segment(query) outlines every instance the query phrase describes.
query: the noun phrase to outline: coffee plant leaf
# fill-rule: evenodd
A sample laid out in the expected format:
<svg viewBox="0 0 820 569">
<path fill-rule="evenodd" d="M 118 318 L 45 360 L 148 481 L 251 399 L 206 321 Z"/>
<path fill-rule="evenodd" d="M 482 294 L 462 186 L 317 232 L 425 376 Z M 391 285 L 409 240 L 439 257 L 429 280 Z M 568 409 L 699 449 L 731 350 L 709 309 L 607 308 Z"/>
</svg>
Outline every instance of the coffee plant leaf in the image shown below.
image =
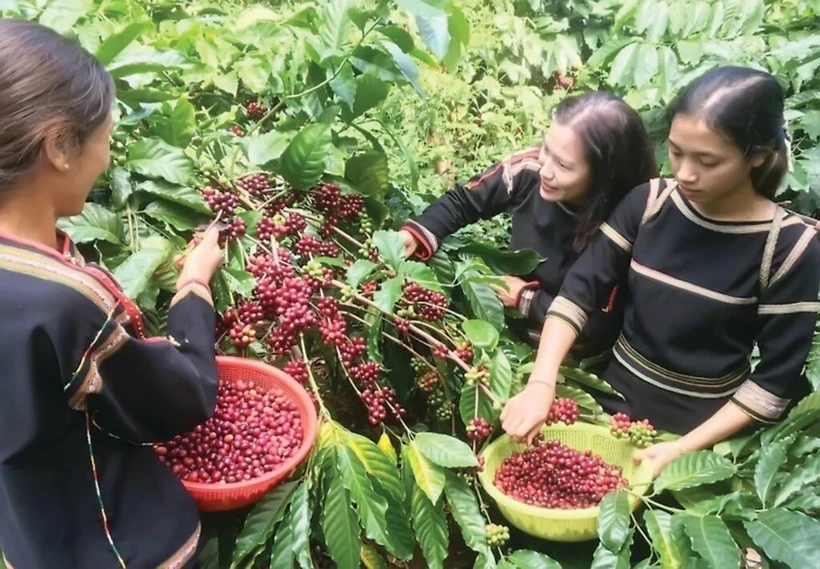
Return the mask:
<svg viewBox="0 0 820 569">
<path fill-rule="evenodd" d="M 486 521 L 482 514 L 475 494 L 467 483 L 452 472 L 446 472 L 445 494 L 454 519 L 459 526 L 465 543 L 472 550 L 487 557 L 492 557 L 487 541 L 485 526 Z"/>
<path fill-rule="evenodd" d="M 311 514 L 309 502 L 309 490 L 307 481 L 303 481 L 294 492 L 291 501 L 291 520 L 293 541 L 292 542 L 292 551 L 299 565 L 303 569 L 312 569 L 313 567 L 311 556 L 309 539 Z"/>
<path fill-rule="evenodd" d="M 293 569 L 293 566 L 295 558 L 293 550 L 293 546 L 294 540 L 292 524 L 292 509 L 290 506 L 278 526 L 273 542 L 270 560 L 270 569 Z"/>
<path fill-rule="evenodd" d="M 365 569 L 388 569 L 387 563 L 381 555 L 372 547 L 366 544 L 362 548 L 360 554 L 360 560 Z"/>
<path fill-rule="evenodd" d="M 816 423 L 820 418 L 820 392 L 814 392 L 804 398 L 796 405 L 792 409 L 786 418 L 776 425 L 764 431 L 761 437 L 762 446 L 765 447 L 775 440 L 786 437 Z"/>
<path fill-rule="evenodd" d="M 504 560 L 512 564 L 515 569 L 561 569 L 561 565 L 556 561 L 547 555 L 537 552 L 529 550 L 519 550 L 512 553 Z"/>
<path fill-rule="evenodd" d="M 651 540 L 651 544 L 654 550 L 658 554 L 662 566 L 667 569 L 683 569 L 686 559 L 684 555 L 687 548 L 685 543 L 681 545 L 677 536 L 672 532 L 672 516 L 667 512 L 655 509 L 647 509 L 644 513 L 644 521 Z"/>
<path fill-rule="evenodd" d="M 774 487 L 775 480 L 780 470 L 785 464 L 788 448 L 795 441 L 793 436 L 778 441 L 761 449 L 760 457 L 755 468 L 754 481 L 757 494 L 764 507 L 768 506 L 771 498 L 770 494 Z"/>
<path fill-rule="evenodd" d="M 244 525 L 235 541 L 235 545 L 232 560 L 232 567 L 238 567 L 241 562 L 255 550 L 263 545 L 273 532 L 275 526 L 283 517 L 292 495 L 299 483 L 295 481 L 281 484 L 266 494 L 253 508 L 245 520 Z"/>
<path fill-rule="evenodd" d="M 249 164 L 256 167 L 262 167 L 280 158 L 294 138 L 292 133 L 274 130 L 263 134 L 255 134 L 245 139 L 244 145 Z"/>
<path fill-rule="evenodd" d="M 816 565 L 817 555 L 817 545 L 820 541 L 820 521 L 811 518 L 803 514 L 779 508 L 761 511 L 756 521 L 744 521 L 744 526 L 754 543 L 761 548 L 766 557 L 783 563 L 793 569 L 812 567 Z"/>
<path fill-rule="evenodd" d="M 143 211 L 144 214 L 156 220 L 164 223 L 178 231 L 191 231 L 208 220 L 207 217 L 181 205 L 160 199 L 146 205 Z"/>
<path fill-rule="evenodd" d="M 467 320 L 462 323 L 462 327 L 468 339 L 475 347 L 489 351 L 494 350 L 498 344 L 500 337 L 498 331 L 489 323 L 482 320 Z"/>
<path fill-rule="evenodd" d="M 407 502 L 402 494 L 401 500 L 397 499 L 392 493 L 386 491 L 378 478 L 373 478 L 374 487 L 378 493 L 386 499 L 388 505 L 385 517 L 386 532 L 390 539 L 385 548 L 391 555 L 399 559 L 408 560 L 413 557 L 414 541 L 414 535 L 411 525 L 411 519 Z"/>
<path fill-rule="evenodd" d="M 545 259 L 533 251 L 524 249 L 516 251 L 503 251 L 489 243 L 478 241 L 472 241 L 458 247 L 458 251 L 466 254 L 479 256 L 491 270 L 502 275 L 526 275 L 532 273 Z"/>
<path fill-rule="evenodd" d="M 411 498 L 411 515 L 416 537 L 428 566 L 431 569 L 443 569 L 443 564 L 448 555 L 449 541 L 449 532 L 448 523 L 444 511 L 442 499 L 433 504 L 421 488 L 414 483 Z"/>
<path fill-rule="evenodd" d="M 425 16 L 417 15 L 415 19 L 419 34 L 423 42 L 432 53 L 439 61 L 443 61 L 448 52 L 451 40 L 448 17 L 446 13 L 440 13 L 435 15 Z"/>
<path fill-rule="evenodd" d="M 565 383 L 558 383 L 556 386 L 556 396 L 572 399 L 581 408 L 591 413 L 596 416 L 603 415 L 604 411 L 600 404 L 587 392 L 572 385 Z"/>
<path fill-rule="evenodd" d="M 425 457 L 437 465 L 446 468 L 468 468 L 477 467 L 478 463 L 473 452 L 466 443 L 456 438 L 442 434 L 430 432 L 416 434 L 415 440 L 417 447 Z"/>
<path fill-rule="evenodd" d="M 74 243 L 79 244 L 102 240 L 116 245 L 122 243 L 124 232 L 122 218 L 116 213 L 104 207 L 94 203 L 86 203 L 81 214 L 64 218 L 58 221 L 58 227 L 67 233 Z"/>
<path fill-rule="evenodd" d="M 491 382 L 490 386 L 494 396 L 501 401 L 505 401 L 509 396 L 512 386 L 512 381 L 513 375 L 511 365 L 509 360 L 503 351 L 499 350 L 496 354 L 493 362 L 491 374 Z"/>
<path fill-rule="evenodd" d="M 278 166 L 280 174 L 296 189 L 306 189 L 311 187 L 321 178 L 325 168 L 325 157 L 332 143 L 330 130 L 327 124 L 318 123 L 309 125 L 302 129 L 290 142 L 280 158 Z"/>
<path fill-rule="evenodd" d="M 366 535 L 381 545 L 387 547 L 390 541 L 385 522 L 385 517 L 388 505 L 386 499 L 375 490 L 364 466 L 351 448 L 345 445 L 337 448 L 337 463 L 342 476 L 343 485 L 350 493 L 351 499 L 357 506 L 357 511 Z"/>
<path fill-rule="evenodd" d="M 476 385 L 471 386 L 465 383 L 462 388 L 459 400 L 459 411 L 462 421 L 466 425 L 474 418 L 482 418 L 490 424 L 492 424 L 497 420 L 500 410 L 495 409 L 492 402 L 488 396 Z"/>
<path fill-rule="evenodd" d="M 486 321 L 499 331 L 503 329 L 505 325 L 503 305 L 494 291 L 489 285 L 481 282 L 473 282 L 466 280 L 461 283 L 461 289 L 468 301 L 473 314 L 479 319 Z"/>
<path fill-rule="evenodd" d="M 194 172 L 193 162 L 184 153 L 181 149 L 170 145 L 162 139 L 156 138 L 144 138 L 129 146 L 127 154 L 127 166 L 134 171 L 149 178 L 161 178 L 170 183 L 183 186 L 189 182 Z"/>
<path fill-rule="evenodd" d="M 186 186 L 177 185 L 165 182 L 161 180 L 150 180 L 139 183 L 135 189 L 138 192 L 143 192 L 178 204 L 198 213 L 212 215 L 212 211 L 202 196 L 193 188 Z"/>
<path fill-rule="evenodd" d="M 405 256 L 404 249 L 404 244 L 402 239 L 398 232 L 390 231 L 380 230 L 373 233 L 372 240 L 380 255 L 386 264 L 398 272 Z"/>
<path fill-rule="evenodd" d="M 356 155 L 347 160 L 345 167 L 345 177 L 355 189 L 363 195 L 382 200 L 388 189 L 389 181 L 389 171 L 387 157 L 383 152 L 375 151 L 371 151 Z"/>
<path fill-rule="evenodd" d="M 157 236 L 152 236 L 140 241 L 140 248 L 114 270 L 114 274 L 125 293 L 131 298 L 135 298 L 145 291 L 151 282 L 152 277 L 159 267 L 168 260 L 173 250 L 171 244 L 164 238 Z"/>
<path fill-rule="evenodd" d="M 715 515 L 698 516 L 684 513 L 681 517 L 684 528 L 691 541 L 692 547 L 713 569 L 739 569 L 741 562 L 741 553 L 731 534 L 723 521 Z"/>
<path fill-rule="evenodd" d="M 417 261 L 405 260 L 399 264 L 398 273 L 402 275 L 409 281 L 411 281 L 431 290 L 441 293 L 445 292 L 438 280 L 432 268 L 425 264 Z"/>
<path fill-rule="evenodd" d="M 735 467 L 730 461 L 714 452 L 704 450 L 685 454 L 675 459 L 663 469 L 654 482 L 655 491 L 670 490 L 678 490 L 715 482 L 727 479 L 735 474 Z"/>
<path fill-rule="evenodd" d="M 773 505 L 777 507 L 782 505 L 792 497 L 803 489 L 810 488 L 820 483 L 820 453 L 815 453 L 796 465 L 793 471 L 789 473 L 780 485 L 773 501 Z"/>
<path fill-rule="evenodd" d="M 611 394 L 623 399 L 623 396 L 614 389 L 611 385 L 594 374 L 581 369 L 577 367 L 567 366 L 561 366 L 559 373 L 564 377 L 584 386 L 606 393 Z"/>
<path fill-rule="evenodd" d="M 634 529 L 630 529 L 624 542 L 619 545 L 619 549 L 615 551 L 608 549 L 602 542 L 598 545 L 593 554 L 592 564 L 590 569 L 631 569 L 630 557 L 631 549 L 634 537 Z"/>
<path fill-rule="evenodd" d="M 350 449 L 354 452 L 372 478 L 376 479 L 387 492 L 399 502 L 403 502 L 405 498 L 404 488 L 401 482 L 399 472 L 394 462 L 374 443 L 370 439 L 355 433 L 347 432 L 346 443 Z"/>
<path fill-rule="evenodd" d="M 618 552 L 625 541 L 630 529 L 630 509 L 628 495 L 622 491 L 608 493 L 601 501 L 598 520 L 598 534 L 602 544 L 611 551 Z"/>
<path fill-rule="evenodd" d="M 359 259 L 352 264 L 346 271 L 347 284 L 356 289 L 370 276 L 377 267 L 375 263 L 366 259 Z"/>
<path fill-rule="evenodd" d="M 412 471 L 413 476 L 417 484 L 432 503 L 436 503 L 441 495 L 445 485 L 445 472 L 439 466 L 428 460 L 418 447 L 418 441 L 414 440 L 405 446 L 407 459 Z"/>
<path fill-rule="evenodd" d="M 373 299 L 379 310 L 385 314 L 392 315 L 396 304 L 403 294 L 403 277 L 397 276 L 387 281 L 383 282 L 378 290 L 374 294 Z"/>
<path fill-rule="evenodd" d="M 144 21 L 142 22 L 133 22 L 126 25 L 123 29 L 108 36 L 99 46 L 95 51 L 94 56 L 104 65 L 108 65 L 137 38 L 153 30 L 153 22 Z"/>
<path fill-rule="evenodd" d="M 330 557 L 339 569 L 358 569 L 360 565 L 359 560 L 359 553 L 362 547 L 361 534 L 358 519 L 347 490 L 343 485 L 340 474 L 333 473 L 330 478 L 320 516 L 323 533 Z"/>
</svg>

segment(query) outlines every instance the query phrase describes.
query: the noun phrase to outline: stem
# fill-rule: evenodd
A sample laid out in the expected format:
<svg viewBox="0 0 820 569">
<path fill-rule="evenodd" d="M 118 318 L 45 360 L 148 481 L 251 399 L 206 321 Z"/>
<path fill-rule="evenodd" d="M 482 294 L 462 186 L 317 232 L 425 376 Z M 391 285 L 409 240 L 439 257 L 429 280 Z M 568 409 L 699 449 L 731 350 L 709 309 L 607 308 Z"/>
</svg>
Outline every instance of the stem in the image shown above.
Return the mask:
<svg viewBox="0 0 820 569">
<path fill-rule="evenodd" d="M 304 335 L 300 332 L 300 340 L 301 356 L 308 370 L 308 377 L 311 388 L 318 400 L 322 414 L 329 415 L 329 413 L 321 397 L 318 385 L 313 374 L 309 361 L 306 356 L 307 352 L 305 342 Z"/>
<path fill-rule="evenodd" d="M 356 239 L 336 226 L 334 226 L 332 230 L 340 236 L 343 237 L 360 249 L 364 248 L 364 245 Z M 299 213 L 308 220 L 318 223 L 322 220 L 319 216 L 315 216 L 304 212 Z"/>
<path fill-rule="evenodd" d="M 641 529 L 640 525 L 633 512 L 630 512 L 630 516 L 633 522 L 635 527 L 641 535 L 646 542 L 651 548 L 652 542 L 648 535 Z M 653 557 L 654 555 L 654 549 L 653 551 Z"/>
</svg>

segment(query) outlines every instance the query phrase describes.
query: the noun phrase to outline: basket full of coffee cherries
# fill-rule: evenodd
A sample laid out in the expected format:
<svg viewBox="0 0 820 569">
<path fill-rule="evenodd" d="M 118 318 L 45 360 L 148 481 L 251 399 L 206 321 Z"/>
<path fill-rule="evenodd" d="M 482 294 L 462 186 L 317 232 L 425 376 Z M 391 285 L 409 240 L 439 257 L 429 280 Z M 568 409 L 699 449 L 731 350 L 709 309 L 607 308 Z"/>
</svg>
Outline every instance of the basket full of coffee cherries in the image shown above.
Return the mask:
<svg viewBox="0 0 820 569">
<path fill-rule="evenodd" d="M 633 510 L 637 507 L 640 495 L 646 491 L 652 480 L 648 465 L 635 464 L 631 458 L 636 450 L 647 445 L 657 434 L 647 421 L 634 422 L 623 414 L 612 416 L 610 428 L 577 422 L 579 412 L 576 403 L 570 399 L 557 399 L 544 426 L 532 445 L 515 442 L 505 434 L 487 446 L 482 455 L 484 463 L 479 479 L 486 492 L 495 500 L 502 515 L 513 525 L 524 532 L 543 539 L 566 542 L 586 541 L 597 537 L 597 521 L 600 503 L 607 494 L 626 487 L 630 490 L 629 501 Z"/>
</svg>

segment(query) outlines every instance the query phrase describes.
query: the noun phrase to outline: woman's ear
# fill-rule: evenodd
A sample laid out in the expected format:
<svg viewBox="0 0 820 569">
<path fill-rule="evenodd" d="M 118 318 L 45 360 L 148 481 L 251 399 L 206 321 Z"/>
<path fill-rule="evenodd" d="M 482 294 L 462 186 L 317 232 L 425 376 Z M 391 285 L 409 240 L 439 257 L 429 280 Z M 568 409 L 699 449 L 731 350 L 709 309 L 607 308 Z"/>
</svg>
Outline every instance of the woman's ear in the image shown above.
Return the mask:
<svg viewBox="0 0 820 569">
<path fill-rule="evenodd" d="M 59 172 L 64 172 L 70 169 L 70 149 L 65 136 L 58 131 L 47 134 L 43 143 L 43 157 L 46 162 Z"/>
<path fill-rule="evenodd" d="M 766 163 L 769 158 L 775 159 L 774 153 L 772 150 L 767 152 L 760 152 L 753 155 L 750 159 L 750 164 L 752 168 L 756 168 L 760 167 Z"/>
</svg>

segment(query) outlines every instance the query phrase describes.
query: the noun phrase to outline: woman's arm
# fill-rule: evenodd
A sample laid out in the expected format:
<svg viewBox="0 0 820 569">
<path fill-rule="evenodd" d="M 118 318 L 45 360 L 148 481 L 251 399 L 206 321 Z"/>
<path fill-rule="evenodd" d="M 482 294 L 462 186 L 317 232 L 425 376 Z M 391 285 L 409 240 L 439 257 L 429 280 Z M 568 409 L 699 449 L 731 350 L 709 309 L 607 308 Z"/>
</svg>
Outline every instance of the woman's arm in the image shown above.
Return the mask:
<svg viewBox="0 0 820 569">
<path fill-rule="evenodd" d="M 456 185 L 431 204 L 417 219 L 408 221 L 401 229 L 412 235 L 421 249 L 417 254 L 423 261 L 434 255 L 443 240 L 456 231 L 481 219 L 489 219 L 507 209 L 521 185 L 522 177 L 537 175 L 540 165 L 538 161 L 538 149 L 533 149 L 516 154 L 474 177 L 465 185 Z"/>
</svg>

